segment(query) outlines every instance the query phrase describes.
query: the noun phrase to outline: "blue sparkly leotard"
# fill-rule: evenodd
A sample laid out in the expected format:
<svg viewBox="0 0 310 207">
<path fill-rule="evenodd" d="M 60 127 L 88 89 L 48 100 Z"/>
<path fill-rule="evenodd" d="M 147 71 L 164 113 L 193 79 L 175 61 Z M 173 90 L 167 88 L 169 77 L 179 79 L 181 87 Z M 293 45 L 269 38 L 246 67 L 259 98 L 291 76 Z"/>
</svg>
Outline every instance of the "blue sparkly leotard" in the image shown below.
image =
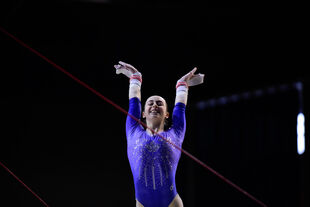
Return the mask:
<svg viewBox="0 0 310 207">
<path fill-rule="evenodd" d="M 170 144 L 164 141 L 161 137 L 149 135 L 143 127 L 138 122 L 127 116 L 126 126 L 127 144 L 127 152 L 134 180 L 136 199 L 145 207 L 168 207 L 177 194 L 175 182 L 175 175 L 181 152 Z M 177 103 L 174 108 L 172 118 L 173 125 L 169 130 L 159 133 L 164 137 L 180 147 L 181 147 L 184 138 L 186 125 L 185 118 L 185 104 L 181 103 Z M 138 119 L 140 119 L 141 113 L 141 101 L 135 97 L 130 99 L 129 104 L 129 113 Z"/>
</svg>

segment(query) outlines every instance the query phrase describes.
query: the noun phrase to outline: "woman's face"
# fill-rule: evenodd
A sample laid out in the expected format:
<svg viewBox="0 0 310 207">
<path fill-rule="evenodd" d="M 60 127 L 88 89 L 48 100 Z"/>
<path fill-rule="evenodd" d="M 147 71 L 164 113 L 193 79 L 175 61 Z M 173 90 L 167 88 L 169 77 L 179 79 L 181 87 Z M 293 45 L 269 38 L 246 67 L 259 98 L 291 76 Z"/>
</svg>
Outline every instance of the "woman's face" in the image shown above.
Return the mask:
<svg viewBox="0 0 310 207">
<path fill-rule="evenodd" d="M 153 120 L 156 121 L 163 121 L 167 118 L 169 117 L 169 113 L 167 111 L 167 104 L 165 100 L 162 97 L 158 96 L 152 96 L 148 98 L 145 104 L 143 115 L 143 118 L 145 118 L 149 121 Z"/>
</svg>

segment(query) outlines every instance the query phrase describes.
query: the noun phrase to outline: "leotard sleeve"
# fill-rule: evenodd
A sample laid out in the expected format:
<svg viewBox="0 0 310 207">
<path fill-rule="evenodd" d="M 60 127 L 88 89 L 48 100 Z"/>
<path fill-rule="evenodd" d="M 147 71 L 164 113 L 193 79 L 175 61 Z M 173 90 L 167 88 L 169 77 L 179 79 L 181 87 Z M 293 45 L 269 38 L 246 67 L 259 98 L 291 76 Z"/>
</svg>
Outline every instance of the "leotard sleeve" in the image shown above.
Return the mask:
<svg viewBox="0 0 310 207">
<path fill-rule="evenodd" d="M 183 142 L 186 129 L 186 120 L 185 113 L 186 105 L 183 103 L 179 102 L 177 103 L 176 103 L 173 111 L 172 120 L 172 125 L 171 130 L 173 130 L 178 140 L 175 140 L 179 143 L 181 143 Z"/>
<path fill-rule="evenodd" d="M 128 113 L 135 117 L 136 118 L 140 120 L 141 114 L 141 104 L 140 100 L 136 97 L 129 99 L 129 108 Z M 131 136 L 130 135 L 134 133 L 135 130 L 140 129 L 140 130 L 144 128 L 135 120 L 128 115 L 127 117 L 126 124 L 126 132 L 127 138 L 128 140 Z"/>
</svg>

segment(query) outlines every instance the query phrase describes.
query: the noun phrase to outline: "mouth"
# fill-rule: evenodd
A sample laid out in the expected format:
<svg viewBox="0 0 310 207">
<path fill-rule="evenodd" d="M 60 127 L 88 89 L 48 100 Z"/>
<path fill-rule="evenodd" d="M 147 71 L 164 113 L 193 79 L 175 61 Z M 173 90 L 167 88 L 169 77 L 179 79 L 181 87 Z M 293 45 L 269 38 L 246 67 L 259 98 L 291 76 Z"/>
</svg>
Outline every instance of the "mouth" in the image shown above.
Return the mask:
<svg viewBox="0 0 310 207">
<path fill-rule="evenodd" d="M 150 112 L 150 115 L 159 115 L 160 113 L 158 110 L 154 109 L 153 108 Z"/>
</svg>

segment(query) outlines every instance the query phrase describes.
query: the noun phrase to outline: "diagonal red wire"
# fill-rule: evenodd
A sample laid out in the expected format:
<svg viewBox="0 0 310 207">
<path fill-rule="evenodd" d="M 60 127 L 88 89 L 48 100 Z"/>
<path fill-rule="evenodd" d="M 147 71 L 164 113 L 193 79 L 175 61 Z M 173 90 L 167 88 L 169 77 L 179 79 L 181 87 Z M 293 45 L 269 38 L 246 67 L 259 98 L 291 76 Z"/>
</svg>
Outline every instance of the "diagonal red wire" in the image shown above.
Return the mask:
<svg viewBox="0 0 310 207">
<path fill-rule="evenodd" d="M 27 189 L 37 198 L 47 207 L 48 207 L 47 203 L 42 199 L 33 191 L 25 184 L 11 171 L 1 162 L 0 161 L 0 165 L 6 170 L 17 180 Z"/>
<path fill-rule="evenodd" d="M 129 116 L 140 124 L 146 128 L 147 128 L 152 131 L 152 133 L 157 135 L 161 137 L 162 139 L 176 148 L 196 162 L 206 169 L 210 171 L 215 175 L 231 186 L 251 199 L 260 205 L 264 207 L 268 206 L 262 202 L 237 185 L 235 184 L 213 169 L 185 150 L 179 147 L 161 135 L 157 133 L 152 129 L 146 126 L 146 124 L 142 122 L 138 119 L 132 115 L 127 112 L 128 111 L 124 109 L 109 99 L 107 98 L 97 91 L 84 82 L 80 80 L 76 77 L 46 57 L 20 40 L 11 34 L 1 27 L 0 26 L 0 30 L 7 35 L 23 46 L 43 59 L 52 65 L 59 70 L 67 75 L 74 80 L 94 93 L 102 99 L 109 103 L 122 112 Z"/>
</svg>

